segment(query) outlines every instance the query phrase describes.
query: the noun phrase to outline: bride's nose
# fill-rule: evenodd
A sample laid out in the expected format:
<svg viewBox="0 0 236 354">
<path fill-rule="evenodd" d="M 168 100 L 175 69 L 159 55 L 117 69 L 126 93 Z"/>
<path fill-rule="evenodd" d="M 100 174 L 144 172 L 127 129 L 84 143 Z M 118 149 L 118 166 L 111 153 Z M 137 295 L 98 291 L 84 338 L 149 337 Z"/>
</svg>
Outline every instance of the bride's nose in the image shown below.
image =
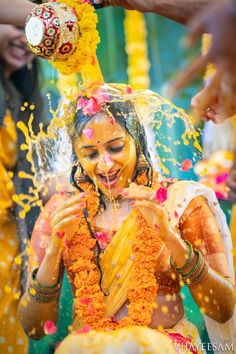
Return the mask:
<svg viewBox="0 0 236 354">
<path fill-rule="evenodd" d="M 101 154 L 99 159 L 97 167 L 101 173 L 105 173 L 109 172 L 113 165 L 114 165 L 114 161 L 113 160 L 108 152 L 103 153 L 105 154 Z"/>
</svg>

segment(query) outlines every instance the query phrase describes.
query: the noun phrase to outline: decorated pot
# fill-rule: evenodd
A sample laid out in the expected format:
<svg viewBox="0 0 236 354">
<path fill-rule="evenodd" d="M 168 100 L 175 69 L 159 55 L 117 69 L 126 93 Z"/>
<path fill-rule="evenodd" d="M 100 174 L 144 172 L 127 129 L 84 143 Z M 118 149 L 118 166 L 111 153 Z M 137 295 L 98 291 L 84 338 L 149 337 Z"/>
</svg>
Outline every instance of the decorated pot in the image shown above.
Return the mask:
<svg viewBox="0 0 236 354">
<path fill-rule="evenodd" d="M 77 18 L 74 10 L 63 3 L 52 2 L 50 3 L 46 3 L 36 6 L 32 11 L 26 21 L 25 32 L 27 42 L 31 50 L 37 55 L 49 60 L 65 59 L 75 51 L 78 39 L 79 31 Z"/>
</svg>

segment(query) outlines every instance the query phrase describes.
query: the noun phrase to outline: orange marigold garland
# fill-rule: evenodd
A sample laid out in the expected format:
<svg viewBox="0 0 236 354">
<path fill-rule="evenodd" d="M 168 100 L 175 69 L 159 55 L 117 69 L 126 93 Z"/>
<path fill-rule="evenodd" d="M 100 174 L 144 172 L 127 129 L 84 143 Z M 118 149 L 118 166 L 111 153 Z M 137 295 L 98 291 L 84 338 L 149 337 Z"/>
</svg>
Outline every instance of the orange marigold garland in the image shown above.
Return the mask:
<svg viewBox="0 0 236 354">
<path fill-rule="evenodd" d="M 83 186 L 83 190 L 90 191 L 86 198 L 89 226 L 84 215 L 80 218 L 78 228 L 71 240 L 68 247 L 69 256 L 72 262 L 70 269 L 74 276 L 74 284 L 76 289 L 74 302 L 76 315 L 83 320 L 83 325 L 87 325 L 96 330 L 108 330 L 122 327 L 135 325 L 146 326 L 150 323 L 153 310 L 153 306 L 157 292 L 157 284 L 155 274 L 156 257 L 158 250 L 161 246 L 161 242 L 153 231 L 147 224 L 141 214 L 137 214 L 137 223 L 136 240 L 131 247 L 135 257 L 128 295 L 128 299 L 130 303 L 128 307 L 129 315 L 118 322 L 111 318 L 105 316 L 105 308 L 104 295 L 100 287 L 100 274 L 95 260 L 94 249 L 96 245 L 96 239 L 92 237 L 91 233 L 94 229 L 94 216 L 99 212 L 99 196 L 96 190 L 88 183 Z"/>
</svg>

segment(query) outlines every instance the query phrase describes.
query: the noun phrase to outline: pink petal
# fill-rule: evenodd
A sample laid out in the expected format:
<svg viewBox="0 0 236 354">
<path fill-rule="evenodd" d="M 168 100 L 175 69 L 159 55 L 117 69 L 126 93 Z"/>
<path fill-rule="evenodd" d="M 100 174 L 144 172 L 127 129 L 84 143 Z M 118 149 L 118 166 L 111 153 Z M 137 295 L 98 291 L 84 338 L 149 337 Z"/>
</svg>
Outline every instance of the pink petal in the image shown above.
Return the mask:
<svg viewBox="0 0 236 354">
<path fill-rule="evenodd" d="M 108 168 L 108 169 L 113 165 L 113 161 L 111 157 L 108 152 L 105 152 L 104 157 L 104 161 L 106 165 Z"/>
<path fill-rule="evenodd" d="M 198 354 L 198 351 L 194 346 L 189 338 L 185 337 L 178 333 L 169 333 L 165 332 L 166 335 L 170 338 L 171 338 L 174 343 L 179 343 L 181 348 L 182 346 L 193 354 Z"/>
<path fill-rule="evenodd" d="M 87 128 L 89 129 L 85 129 L 82 131 L 85 136 L 90 140 L 92 140 L 94 137 L 94 130 L 91 128 Z"/>
<path fill-rule="evenodd" d="M 87 333 L 91 331 L 91 327 L 87 325 L 85 325 L 82 329 L 78 330 L 77 329 L 75 333 L 77 334 L 80 334 Z"/>
<path fill-rule="evenodd" d="M 61 231 L 63 232 L 58 231 L 57 233 L 56 231 L 56 236 L 61 239 L 64 237 L 65 233 L 66 232 Z"/>
<path fill-rule="evenodd" d="M 43 329 L 44 327 L 44 331 L 46 335 L 50 335 L 56 333 L 57 329 L 57 328 L 53 322 L 51 321 L 47 321 L 49 320 L 45 321 L 44 325 Z"/>
<path fill-rule="evenodd" d="M 159 203 L 163 203 L 167 198 L 167 188 L 163 187 L 160 187 L 156 192 L 155 196 L 155 200 Z"/>
<path fill-rule="evenodd" d="M 112 317 L 109 317 L 112 321 L 113 322 L 117 324 L 119 324 L 119 322 L 116 318 L 115 316 L 110 316 Z"/>
<path fill-rule="evenodd" d="M 116 124 L 115 118 L 113 116 L 110 121 L 111 125 L 115 126 Z"/>
<path fill-rule="evenodd" d="M 223 200 L 227 199 L 227 195 L 225 192 L 225 194 L 221 192 L 217 191 L 216 190 L 215 194 L 217 198 L 218 199 L 222 199 Z"/>
<path fill-rule="evenodd" d="M 86 297 L 84 299 L 83 297 L 80 301 L 80 302 L 82 305 L 86 305 L 90 303 L 91 303 L 92 300 L 90 298 Z"/>
<path fill-rule="evenodd" d="M 219 175 L 215 178 L 216 185 L 217 184 L 218 184 L 222 183 L 226 181 L 228 176 L 228 173 L 223 173 Z"/>
<path fill-rule="evenodd" d="M 109 100 L 109 95 L 108 95 L 104 93 L 98 93 L 100 94 L 96 95 L 97 102 L 100 104 L 105 105 Z"/>
<path fill-rule="evenodd" d="M 174 212 L 174 217 L 177 218 L 179 217 L 177 212 L 175 210 Z"/>
<path fill-rule="evenodd" d="M 130 94 L 132 93 L 132 88 L 129 86 L 127 86 L 126 91 L 129 95 Z"/>
<path fill-rule="evenodd" d="M 107 234 L 102 232 L 96 232 L 95 235 L 96 238 L 101 241 L 105 242 L 109 242 L 110 240 Z"/>
<path fill-rule="evenodd" d="M 193 167 L 192 162 L 190 159 L 185 159 L 184 161 L 183 159 L 180 170 L 182 171 L 186 171 L 189 172 L 192 167 Z"/>
<path fill-rule="evenodd" d="M 99 103 L 96 98 L 93 97 L 89 99 L 86 106 L 83 109 L 83 113 L 88 115 L 91 116 L 95 114 L 96 113 L 100 112 L 102 107 L 102 104 Z"/>
<path fill-rule="evenodd" d="M 60 193 L 61 196 L 64 196 L 66 194 L 66 190 L 61 190 Z"/>
<path fill-rule="evenodd" d="M 88 99 L 81 97 L 80 97 L 77 102 L 77 108 L 81 109 L 85 107 L 87 105 L 88 101 Z"/>
</svg>

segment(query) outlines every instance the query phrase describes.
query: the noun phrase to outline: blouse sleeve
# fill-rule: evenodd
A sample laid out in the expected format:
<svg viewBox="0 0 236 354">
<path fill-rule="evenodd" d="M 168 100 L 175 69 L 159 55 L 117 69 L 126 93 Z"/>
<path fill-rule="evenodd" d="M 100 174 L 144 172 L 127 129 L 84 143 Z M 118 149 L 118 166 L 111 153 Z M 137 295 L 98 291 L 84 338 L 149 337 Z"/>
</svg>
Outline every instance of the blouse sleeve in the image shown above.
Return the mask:
<svg viewBox="0 0 236 354">
<path fill-rule="evenodd" d="M 200 250 L 202 254 L 208 263 L 211 268 L 225 277 L 230 278 L 230 275 L 223 243 L 219 229 L 215 218 L 205 198 L 200 196 L 193 199 L 188 206 L 180 220 L 179 225 L 180 231 L 183 238 L 187 240 L 192 244 L 193 248 Z"/>
</svg>

